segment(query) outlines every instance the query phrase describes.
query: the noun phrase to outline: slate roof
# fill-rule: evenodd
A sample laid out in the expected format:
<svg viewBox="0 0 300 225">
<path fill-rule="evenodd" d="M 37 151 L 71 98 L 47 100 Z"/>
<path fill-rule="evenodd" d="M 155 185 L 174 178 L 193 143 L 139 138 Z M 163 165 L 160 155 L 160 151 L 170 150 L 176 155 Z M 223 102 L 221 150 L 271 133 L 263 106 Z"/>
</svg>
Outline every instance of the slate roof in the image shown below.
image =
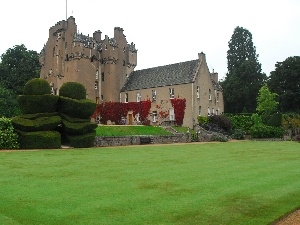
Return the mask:
<svg viewBox="0 0 300 225">
<path fill-rule="evenodd" d="M 199 60 L 195 60 L 183 62 L 162 66 L 146 69 L 134 71 L 131 73 L 127 81 L 121 91 L 127 91 L 145 89 L 158 87 L 175 85 L 182 84 L 192 83 L 198 66 Z"/>
</svg>

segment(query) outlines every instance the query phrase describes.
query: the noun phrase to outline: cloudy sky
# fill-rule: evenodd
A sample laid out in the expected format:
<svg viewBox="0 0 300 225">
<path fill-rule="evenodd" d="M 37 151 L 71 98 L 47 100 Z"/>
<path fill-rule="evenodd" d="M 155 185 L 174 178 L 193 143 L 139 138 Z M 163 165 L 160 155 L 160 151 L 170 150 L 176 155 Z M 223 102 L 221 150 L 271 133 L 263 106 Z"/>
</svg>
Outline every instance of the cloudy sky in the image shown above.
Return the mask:
<svg viewBox="0 0 300 225">
<path fill-rule="evenodd" d="M 250 1 L 238 0 L 152 0 L 115 0 L 111 1 L 91 0 L 67 0 L 68 6 L 66 11 L 66 0 L 15 0 L 13 1 L 1 1 L 0 14 L 1 33 L 0 38 L 0 55 L 15 45 L 23 44 L 29 49 L 39 52 L 47 41 L 49 28 L 59 21 L 63 20 L 72 15 L 75 19 L 79 31 L 86 35 L 92 35 L 95 30 L 101 30 L 103 35 L 113 36 L 114 27 L 122 27 L 129 43 L 134 42 L 138 51 L 138 65 L 135 69 L 142 69 L 196 59 L 199 52 L 205 52 L 209 69 L 219 73 L 219 78 L 224 77 L 227 71 L 227 61 L 226 56 L 228 48 L 228 43 L 236 26 L 241 26 L 249 30 L 252 34 L 254 44 L 259 55 L 259 61 L 262 65 L 262 71 L 269 75 L 270 71 L 274 71 L 276 62 L 284 61 L 287 57 L 299 55 L 300 47 L 300 0 L 254 0 Z"/>
</svg>

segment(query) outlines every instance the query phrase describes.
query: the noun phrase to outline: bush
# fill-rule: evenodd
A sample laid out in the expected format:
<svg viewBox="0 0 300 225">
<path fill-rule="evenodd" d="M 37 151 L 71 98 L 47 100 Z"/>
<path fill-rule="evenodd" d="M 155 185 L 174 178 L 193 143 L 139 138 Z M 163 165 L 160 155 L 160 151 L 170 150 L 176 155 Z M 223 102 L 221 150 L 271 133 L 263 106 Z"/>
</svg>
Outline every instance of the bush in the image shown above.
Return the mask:
<svg viewBox="0 0 300 225">
<path fill-rule="evenodd" d="M 27 132 L 40 131 L 48 131 L 56 129 L 61 122 L 61 117 L 57 115 L 55 116 L 51 116 L 47 117 L 47 116 L 30 119 L 24 118 L 23 116 L 19 116 L 12 118 L 12 123 L 15 129 L 16 129 Z"/>
<path fill-rule="evenodd" d="M 12 125 L 11 119 L 3 117 L 1 118 L 0 119 L 0 149 L 17 149 L 19 148 L 18 135 L 16 134 Z"/>
<path fill-rule="evenodd" d="M 60 96 L 70 98 L 79 100 L 84 99 L 86 99 L 86 91 L 85 87 L 81 84 L 76 82 L 67 82 L 63 84 L 59 90 L 59 94 Z"/>
<path fill-rule="evenodd" d="M 274 113 L 268 121 L 267 124 L 268 126 L 281 127 L 282 121 L 282 114 L 280 113 L 276 113 L 275 115 Z"/>
<path fill-rule="evenodd" d="M 253 125 L 255 126 L 251 127 L 250 132 L 252 138 L 282 138 L 285 132 L 285 131 L 283 128 L 279 127 L 266 126 L 266 125 L 261 124 L 259 125 Z"/>
<path fill-rule="evenodd" d="M 89 122 L 92 120 L 89 118 L 83 118 L 85 119 L 80 118 L 76 118 L 66 115 L 68 114 L 60 113 L 61 118 L 69 122 L 74 123 Z"/>
<path fill-rule="evenodd" d="M 231 136 L 233 139 L 242 140 L 246 139 L 245 138 L 246 132 L 240 129 L 235 129 L 232 135 Z"/>
<path fill-rule="evenodd" d="M 198 116 L 197 119 L 200 126 L 201 126 L 207 123 L 208 121 L 208 117 L 204 116 Z"/>
<path fill-rule="evenodd" d="M 233 131 L 234 130 L 239 129 L 245 131 L 248 135 L 250 132 L 251 127 L 255 125 L 262 124 L 262 120 L 260 116 L 257 114 L 247 115 L 239 114 L 237 115 L 232 115 L 228 116 L 228 117 L 231 122 Z"/>
<path fill-rule="evenodd" d="M 90 117 L 94 112 L 96 108 L 96 103 L 95 103 L 88 99 L 80 100 L 73 99 L 65 97 L 59 97 L 58 106 L 59 113 L 67 114 L 67 115 L 72 117 L 85 119 L 90 118 Z"/>
<path fill-rule="evenodd" d="M 25 84 L 24 88 L 24 92 L 23 90 L 24 95 L 46 95 L 51 94 L 51 88 L 49 84 L 46 80 L 39 78 L 35 78 L 30 80 Z"/>
<path fill-rule="evenodd" d="M 20 108 L 21 112 L 24 114 L 47 113 L 57 112 L 56 111 L 56 104 L 59 98 L 59 96 L 51 95 L 21 95 L 19 96 L 18 97 L 18 101 Z"/>
<path fill-rule="evenodd" d="M 19 135 L 20 138 L 19 138 L 22 150 L 23 149 L 56 149 L 61 148 L 61 136 L 59 132 L 53 131 L 44 131 L 30 132 L 26 132 L 18 131 Z"/>
<path fill-rule="evenodd" d="M 220 133 L 213 132 L 210 140 L 212 141 L 227 142 L 228 140 L 228 138 L 224 135 Z"/>
<path fill-rule="evenodd" d="M 63 120 L 62 122 L 64 131 L 68 134 L 84 134 L 89 133 L 96 129 L 97 128 L 97 124 L 89 122 L 77 123 L 68 122 L 67 120 Z"/>
<path fill-rule="evenodd" d="M 93 147 L 94 145 L 95 138 L 96 134 L 94 130 L 93 132 L 82 135 L 66 135 L 67 142 L 71 145 L 70 146 L 77 148 L 84 148 Z"/>
<path fill-rule="evenodd" d="M 208 120 L 209 120 L 209 123 L 217 124 L 217 125 L 223 129 L 224 129 L 225 132 L 230 132 L 231 130 L 231 126 L 232 128 L 230 120 L 224 115 L 213 115 L 211 116 L 210 116 Z"/>
</svg>

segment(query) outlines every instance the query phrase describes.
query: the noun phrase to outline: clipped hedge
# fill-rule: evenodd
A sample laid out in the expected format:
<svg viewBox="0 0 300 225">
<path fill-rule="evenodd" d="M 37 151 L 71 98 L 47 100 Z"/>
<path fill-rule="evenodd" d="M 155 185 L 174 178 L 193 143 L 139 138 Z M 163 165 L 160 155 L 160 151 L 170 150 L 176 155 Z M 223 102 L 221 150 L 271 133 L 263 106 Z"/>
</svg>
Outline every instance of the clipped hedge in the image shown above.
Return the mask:
<svg viewBox="0 0 300 225">
<path fill-rule="evenodd" d="M 63 84 L 59 90 L 59 94 L 60 96 L 70 98 L 79 100 L 86 99 L 86 91 L 85 87 L 81 84 L 76 82 L 67 82 Z"/>
<path fill-rule="evenodd" d="M 19 130 L 26 131 L 24 132 L 42 131 L 46 131 L 55 130 L 61 122 L 61 117 L 57 115 L 55 116 L 51 116 L 47 117 L 47 116 L 30 119 L 24 118 L 23 116 L 19 116 L 12 118 L 12 122 L 14 127 Z"/>
<path fill-rule="evenodd" d="M 96 134 L 94 130 L 93 132 L 81 135 L 66 135 L 66 139 L 71 146 L 77 148 L 84 148 L 93 147 L 94 145 L 95 138 Z"/>
<path fill-rule="evenodd" d="M 68 116 L 72 117 L 85 119 L 90 118 L 90 117 L 94 112 L 96 108 L 96 103 L 95 103 L 88 99 L 84 99 L 80 100 L 74 99 L 69 98 L 60 96 L 59 99 L 58 103 L 58 107 L 59 113 L 67 114 Z"/>
<path fill-rule="evenodd" d="M 97 125 L 97 124 L 89 122 L 77 123 L 72 123 L 65 120 L 62 120 L 63 128 L 65 132 L 72 135 L 73 134 L 84 134 L 89 133 L 96 129 Z"/>
<path fill-rule="evenodd" d="M 24 88 L 24 92 L 23 90 L 24 95 L 44 95 L 51 94 L 51 88 L 49 84 L 46 80 L 39 78 L 35 78 L 30 80 L 25 84 Z"/>
<path fill-rule="evenodd" d="M 282 114 L 280 113 L 275 113 L 277 114 L 273 114 L 269 120 L 268 119 L 267 124 L 268 126 L 281 127 L 282 123 Z"/>
<path fill-rule="evenodd" d="M 58 112 L 55 112 L 51 113 L 40 113 L 28 114 L 24 114 L 20 116 L 23 118 L 32 120 L 42 117 L 48 117 L 55 116 L 59 116 Z"/>
<path fill-rule="evenodd" d="M 89 118 L 84 118 L 86 119 L 79 118 L 75 118 L 67 115 L 67 114 L 62 113 L 58 114 L 62 117 L 61 118 L 69 122 L 76 123 L 89 122 L 92 120 Z"/>
<path fill-rule="evenodd" d="M 26 132 L 18 131 L 20 144 L 22 149 L 57 149 L 61 147 L 61 136 L 59 132 L 55 131 L 44 131 L 30 132 Z"/>
<path fill-rule="evenodd" d="M 51 113 L 56 112 L 56 103 L 58 102 L 59 96 L 51 95 L 22 95 L 18 96 L 18 102 L 22 113 L 25 114 L 45 113 Z"/>
<path fill-rule="evenodd" d="M 257 125 L 255 125 L 250 128 L 251 139 L 252 138 L 282 138 L 285 133 L 285 131 L 282 127 L 278 127 L 268 126 L 261 124 Z"/>
</svg>

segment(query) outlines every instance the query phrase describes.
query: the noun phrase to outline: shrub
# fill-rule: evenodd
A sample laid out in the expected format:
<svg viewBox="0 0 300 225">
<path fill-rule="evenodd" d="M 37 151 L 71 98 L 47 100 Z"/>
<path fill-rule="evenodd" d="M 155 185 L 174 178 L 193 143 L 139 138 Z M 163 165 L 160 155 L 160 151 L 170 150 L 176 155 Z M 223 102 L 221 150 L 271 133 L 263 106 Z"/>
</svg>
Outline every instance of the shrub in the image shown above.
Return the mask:
<svg viewBox="0 0 300 225">
<path fill-rule="evenodd" d="M 208 118 L 210 124 L 211 123 L 216 124 L 226 132 L 230 132 L 231 130 L 231 126 L 232 128 L 230 120 L 224 115 L 213 115 Z"/>
<path fill-rule="evenodd" d="M 47 131 L 56 129 L 61 122 L 61 117 L 57 115 L 55 116 L 51 116 L 47 117 L 47 116 L 30 119 L 28 119 L 23 116 L 19 116 L 12 118 L 12 122 L 15 129 L 21 130 L 26 132 L 41 131 Z"/>
<path fill-rule="evenodd" d="M 280 113 L 276 113 L 275 115 L 274 113 L 268 121 L 267 124 L 268 126 L 281 127 L 282 121 L 282 114 Z"/>
<path fill-rule="evenodd" d="M 79 100 L 84 99 L 86 99 L 86 91 L 85 87 L 81 84 L 76 82 L 67 82 L 63 84 L 59 90 L 59 94 L 60 96 L 70 98 Z"/>
<path fill-rule="evenodd" d="M 76 123 L 74 122 L 79 123 L 86 122 L 90 122 L 91 120 L 90 118 L 86 118 L 82 119 L 83 118 L 76 118 L 66 115 L 68 114 L 60 113 L 61 118 L 69 122 Z"/>
<path fill-rule="evenodd" d="M 0 119 L 0 149 L 17 149 L 19 148 L 18 135 L 16 134 L 12 125 L 11 119 L 3 117 L 1 118 Z"/>
<path fill-rule="evenodd" d="M 68 122 L 67 120 L 63 120 L 62 122 L 64 131 L 68 134 L 84 134 L 89 133 L 96 129 L 98 125 L 90 122 L 82 122 L 76 123 Z"/>
<path fill-rule="evenodd" d="M 67 142 L 71 145 L 70 146 L 77 148 L 82 148 L 93 147 L 94 145 L 95 138 L 96 134 L 94 130 L 93 132 L 82 135 L 66 135 Z"/>
<path fill-rule="evenodd" d="M 88 99 L 80 100 L 73 99 L 65 97 L 59 97 L 58 106 L 59 113 L 67 114 L 67 115 L 72 117 L 85 119 L 90 117 L 92 115 L 96 108 L 96 103 L 95 103 Z"/>
<path fill-rule="evenodd" d="M 260 116 L 257 114 L 248 115 L 250 114 L 242 115 L 244 114 L 239 114 L 237 115 L 229 115 L 228 117 L 231 122 L 233 131 L 234 130 L 239 129 L 245 131 L 248 135 L 250 132 L 250 130 L 253 125 L 255 125 L 262 124 L 262 120 Z"/>
<path fill-rule="evenodd" d="M 224 135 L 220 133 L 213 132 L 210 140 L 212 141 L 227 142 L 228 140 L 228 138 Z"/>
<path fill-rule="evenodd" d="M 232 135 L 231 136 L 233 139 L 242 140 L 246 139 L 245 138 L 246 132 L 240 129 L 235 129 Z"/>
<path fill-rule="evenodd" d="M 20 108 L 21 112 L 24 114 L 47 113 L 57 112 L 56 111 L 56 104 L 59 98 L 59 96 L 51 95 L 21 95 L 19 96 L 18 97 L 18 101 Z"/>
<path fill-rule="evenodd" d="M 198 116 L 197 119 L 200 126 L 201 126 L 207 123 L 208 121 L 208 117 L 204 116 Z"/>
<path fill-rule="evenodd" d="M 22 150 L 23 149 L 56 149 L 61 147 L 61 136 L 59 132 L 53 131 L 44 131 L 30 132 L 26 132 L 18 131 L 19 135 L 20 138 L 19 138 Z"/>
<path fill-rule="evenodd" d="M 282 138 L 285 132 L 285 131 L 283 128 L 279 127 L 274 127 L 261 124 L 259 125 L 253 125 L 255 126 L 251 127 L 250 132 L 252 138 Z"/>
<path fill-rule="evenodd" d="M 24 95 L 44 95 L 51 94 L 51 88 L 49 84 L 46 80 L 39 78 L 35 78 L 30 80 L 25 84 L 24 88 L 24 92 L 23 90 Z"/>
</svg>

